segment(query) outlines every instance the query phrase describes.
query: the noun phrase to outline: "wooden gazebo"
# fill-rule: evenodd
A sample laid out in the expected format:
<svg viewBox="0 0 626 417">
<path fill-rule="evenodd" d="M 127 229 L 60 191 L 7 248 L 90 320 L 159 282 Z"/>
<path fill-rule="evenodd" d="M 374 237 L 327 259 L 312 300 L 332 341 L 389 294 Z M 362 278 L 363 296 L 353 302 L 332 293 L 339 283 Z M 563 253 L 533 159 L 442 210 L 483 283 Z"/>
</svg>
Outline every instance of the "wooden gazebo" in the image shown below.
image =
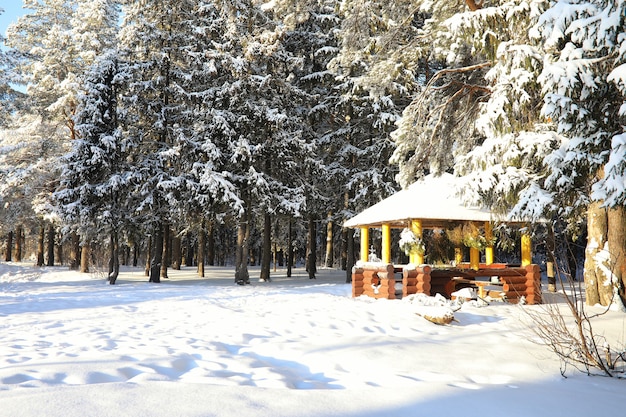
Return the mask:
<svg viewBox="0 0 626 417">
<path fill-rule="evenodd" d="M 523 297 L 528 304 L 541 302 L 539 266 L 532 264 L 532 245 L 530 234 L 523 232 L 521 236 L 521 264 L 515 268 L 504 264 L 494 264 L 492 224 L 497 221 L 525 226 L 523 223 L 506 218 L 497 218 L 489 209 L 465 206 L 457 194 L 457 178 L 450 174 L 438 176 L 430 175 L 367 209 L 344 223 L 344 227 L 360 229 L 360 260 L 353 270 L 353 296 L 364 294 L 382 298 L 395 298 L 395 273 L 403 272 L 403 296 L 417 292 L 440 292 L 447 296 L 460 285 L 476 286 L 483 297 L 487 294 L 486 288 L 493 287 L 501 288 L 502 297 L 512 302 L 517 302 Z M 424 254 L 417 252 L 409 254 L 409 264 L 400 266 L 391 264 L 391 228 L 408 228 L 420 240 L 424 229 L 450 229 L 470 222 L 483 230 L 486 243 L 484 262 L 480 263 L 480 250 L 471 246 L 469 263 L 463 261 L 461 248 L 456 248 L 454 264 L 444 267 L 436 267 L 424 264 Z M 381 262 L 369 262 L 369 231 L 373 228 L 382 229 Z"/>
</svg>

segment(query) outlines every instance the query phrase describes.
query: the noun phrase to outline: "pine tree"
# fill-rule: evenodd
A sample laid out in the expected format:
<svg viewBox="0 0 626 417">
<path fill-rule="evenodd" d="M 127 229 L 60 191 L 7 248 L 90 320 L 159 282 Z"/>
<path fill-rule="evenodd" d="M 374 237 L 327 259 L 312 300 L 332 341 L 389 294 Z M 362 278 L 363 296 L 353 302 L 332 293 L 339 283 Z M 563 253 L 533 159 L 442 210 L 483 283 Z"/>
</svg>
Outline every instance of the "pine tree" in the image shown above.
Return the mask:
<svg viewBox="0 0 626 417">
<path fill-rule="evenodd" d="M 17 150 L 17 143 L 11 143 L 12 132 L 8 130 L 12 116 L 19 107 L 20 94 L 14 90 L 11 84 L 18 81 L 13 73 L 14 62 L 4 49 L 0 49 L 0 184 L 0 216 L 3 220 L 0 224 L 0 235 L 7 235 L 6 261 L 12 260 L 12 250 L 14 233 L 14 228 L 21 223 L 24 212 L 23 204 L 19 204 L 19 200 L 12 195 L 14 188 L 11 177 L 15 174 L 15 155 L 9 155 Z M 4 44 L 5 38 L 0 33 L 0 44 Z M 0 6 L 0 15 L 5 12 Z M 21 232 L 17 238 L 21 240 Z"/>
<path fill-rule="evenodd" d="M 0 127 L 7 127 L 10 121 L 11 115 L 23 107 L 23 94 L 15 90 L 14 85 L 21 83 L 14 69 L 17 63 L 17 60 L 12 53 L 5 51 L 4 48 L 0 50 Z M 6 40 L 2 34 L 0 34 L 0 45 L 4 45 Z M 0 15 L 4 13 L 4 9 L 0 8 Z"/>
<path fill-rule="evenodd" d="M 28 85 L 28 92 L 37 110 L 46 120 L 53 119 L 64 121 L 68 124 L 75 105 L 75 93 L 77 55 L 71 32 L 71 19 L 75 8 L 69 1 L 61 0 L 47 0 L 42 2 L 31 0 L 26 0 L 23 7 L 31 11 L 19 18 L 17 22 L 11 25 L 7 30 L 8 40 L 7 44 L 15 50 L 27 56 L 28 60 L 22 60 L 19 69 L 25 81 Z"/>
<path fill-rule="evenodd" d="M 39 113 L 46 119 L 60 121 L 66 124 L 72 136 L 72 116 L 75 112 L 77 89 L 81 75 L 86 71 L 97 55 L 113 45 L 118 16 L 116 2 L 110 0 L 88 1 L 46 0 L 42 1 L 24 0 L 24 8 L 30 11 L 7 29 L 8 45 L 28 58 L 20 61 L 19 69 L 28 87 L 28 93 Z"/>
<path fill-rule="evenodd" d="M 54 175 L 58 172 L 51 168 L 51 161 L 58 157 L 58 149 L 54 140 L 50 140 L 61 134 L 59 126 L 47 123 L 42 123 L 42 118 L 27 114 L 22 116 L 14 115 L 15 119 L 11 123 L 12 127 L 0 132 L 0 196 L 2 203 L 0 210 L 0 216 L 3 224 L 28 227 L 33 229 L 46 227 L 46 222 L 50 223 L 55 220 L 53 209 L 49 203 L 49 196 L 57 179 Z"/>
<path fill-rule="evenodd" d="M 543 101 L 541 87 L 537 80 L 543 68 L 543 45 L 528 36 L 529 31 L 546 3 L 522 1 L 497 3 L 478 12 L 467 13 L 467 17 L 455 25 L 457 32 L 464 33 L 473 28 L 479 28 L 481 33 L 489 32 L 492 61 L 489 71 L 485 74 L 489 95 L 482 105 L 474 126 L 481 140 L 465 154 L 456 154 L 454 168 L 457 173 L 464 176 L 467 203 L 489 205 L 495 212 L 508 213 L 523 219 L 533 218 L 538 219 L 546 215 L 547 207 L 537 203 L 546 201 L 542 198 L 537 199 L 536 191 L 542 186 L 541 172 L 544 166 L 544 158 L 561 145 L 563 138 L 553 130 L 548 120 L 539 111 Z"/>
<path fill-rule="evenodd" d="M 528 219 L 553 218 L 556 226 L 566 222 L 566 238 L 573 239 L 584 230 L 586 218 L 589 237 L 586 258 L 587 299 L 592 303 L 609 304 L 613 296 L 613 285 L 602 287 L 599 283 L 610 282 L 602 271 L 615 269 L 614 282 L 619 282 L 624 263 L 619 254 L 624 252 L 623 223 L 623 198 L 620 184 L 623 161 L 622 133 L 618 110 L 623 102 L 623 91 L 620 86 L 620 75 L 623 56 L 618 53 L 623 22 L 624 4 L 578 2 L 570 4 L 559 2 L 551 7 L 547 2 L 517 1 L 495 5 L 456 26 L 463 31 L 473 27 L 483 27 L 480 23 L 488 17 L 496 20 L 500 25 L 494 65 L 486 75 L 491 93 L 475 126 L 486 139 L 466 155 L 456 158 L 455 170 L 466 176 L 468 202 L 489 204 L 494 209 Z M 608 216 L 616 216 L 609 229 L 613 231 L 612 248 L 606 251 Z M 597 259 L 611 252 L 609 264 L 599 265 Z M 605 175 L 605 163 L 614 174 Z M 615 207 L 607 211 L 604 206 Z"/>
</svg>

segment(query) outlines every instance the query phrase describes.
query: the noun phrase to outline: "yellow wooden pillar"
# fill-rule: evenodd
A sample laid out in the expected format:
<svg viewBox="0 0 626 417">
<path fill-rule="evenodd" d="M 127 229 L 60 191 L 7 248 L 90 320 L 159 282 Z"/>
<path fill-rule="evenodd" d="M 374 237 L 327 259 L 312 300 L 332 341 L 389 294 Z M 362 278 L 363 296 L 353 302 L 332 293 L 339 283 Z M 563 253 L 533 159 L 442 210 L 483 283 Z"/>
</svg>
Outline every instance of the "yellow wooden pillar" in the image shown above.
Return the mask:
<svg viewBox="0 0 626 417">
<path fill-rule="evenodd" d="M 386 264 L 390 263 L 391 259 L 391 229 L 390 224 L 382 224 L 382 251 L 381 258 L 382 262 Z"/>
<path fill-rule="evenodd" d="M 530 233 L 527 231 L 522 231 L 521 240 L 521 266 L 523 267 L 532 264 L 532 243 Z"/>
<path fill-rule="evenodd" d="M 411 230 L 415 236 L 421 240 L 423 237 L 423 232 L 422 223 L 420 219 L 415 219 L 411 221 Z M 424 264 L 424 253 L 411 253 L 409 257 L 409 263 L 416 265 L 420 265 Z"/>
<path fill-rule="evenodd" d="M 480 269 L 479 268 L 480 258 L 480 252 L 478 248 L 470 247 L 470 268 L 476 270 Z"/>
<path fill-rule="evenodd" d="M 369 254 L 369 227 L 360 227 L 360 260 L 367 263 Z"/>
<path fill-rule="evenodd" d="M 491 223 L 492 222 L 486 221 L 484 226 L 485 230 L 485 237 L 487 241 L 487 245 L 485 249 L 485 263 L 488 265 L 493 264 L 494 260 L 494 251 L 492 243 L 493 241 L 493 231 Z"/>
</svg>

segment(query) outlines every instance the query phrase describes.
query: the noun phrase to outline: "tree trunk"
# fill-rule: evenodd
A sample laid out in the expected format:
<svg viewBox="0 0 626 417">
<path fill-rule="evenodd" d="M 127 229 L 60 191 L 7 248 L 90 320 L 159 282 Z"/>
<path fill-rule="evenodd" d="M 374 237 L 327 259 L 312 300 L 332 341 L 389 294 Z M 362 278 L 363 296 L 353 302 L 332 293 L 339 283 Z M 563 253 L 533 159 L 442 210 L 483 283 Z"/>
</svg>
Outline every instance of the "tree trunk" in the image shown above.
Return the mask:
<svg viewBox="0 0 626 417">
<path fill-rule="evenodd" d="M 145 266 L 144 270 L 145 276 L 150 276 L 150 269 L 153 253 L 153 243 L 154 239 L 151 235 L 148 240 L 148 246 L 147 250 Z"/>
<path fill-rule="evenodd" d="M 108 280 L 110 285 L 114 285 L 119 275 L 119 267 L 120 269 L 119 260 L 119 241 L 118 236 L 116 232 L 111 232 L 110 239 L 110 253 L 108 273 Z"/>
<path fill-rule="evenodd" d="M 587 212 L 587 242 L 585 254 L 584 277 L 586 293 L 586 304 L 591 305 L 600 304 L 607 307 L 611 301 L 613 293 L 612 285 L 605 272 L 605 268 L 602 264 L 602 257 L 605 247 L 607 231 L 607 214 L 606 209 L 602 207 L 602 202 L 593 202 L 589 204 Z"/>
<path fill-rule="evenodd" d="M 132 248 L 132 266 L 137 268 L 139 255 L 138 242 L 134 242 Z"/>
<path fill-rule="evenodd" d="M 566 259 L 569 272 L 571 279 L 575 281 L 578 279 L 578 272 L 579 268 L 578 263 L 578 256 L 577 243 L 572 240 L 570 236 L 566 236 L 567 246 L 565 252 Z"/>
<path fill-rule="evenodd" d="M 316 257 L 316 227 L 315 220 L 310 216 L 308 223 L 308 252 L 306 262 L 307 266 L 306 270 L 308 271 L 309 279 L 315 279 L 317 258 Z"/>
<path fill-rule="evenodd" d="M 21 262 L 22 260 L 22 244 L 24 240 L 23 226 L 22 225 L 18 225 L 16 229 L 15 246 L 15 261 L 17 262 Z"/>
<path fill-rule="evenodd" d="M 178 235 L 172 236 L 172 244 L 171 253 L 172 261 L 171 265 L 173 269 L 177 270 L 181 269 L 182 258 L 181 243 L 181 239 Z"/>
<path fill-rule="evenodd" d="M 238 222 L 237 233 L 237 241 L 235 257 L 236 268 L 235 275 L 235 282 L 240 285 L 244 285 L 250 283 L 247 265 L 248 255 L 249 250 L 248 246 L 247 231 L 247 224 L 245 216 L 242 216 Z"/>
<path fill-rule="evenodd" d="M 207 245 L 207 258 L 206 260 L 208 265 L 213 266 L 215 265 L 215 224 L 211 221 L 208 225 L 207 242 L 206 247 Z"/>
<path fill-rule="evenodd" d="M 169 265 L 170 251 L 170 228 L 168 223 L 165 223 L 163 227 L 162 244 L 163 242 L 162 252 L 161 267 L 160 274 L 161 278 L 168 278 L 167 270 Z"/>
<path fill-rule="evenodd" d="M 352 283 L 352 269 L 355 264 L 354 236 L 354 233 L 352 229 L 346 229 L 346 245 L 347 249 L 346 250 L 347 254 L 346 265 L 346 283 Z"/>
<path fill-rule="evenodd" d="M 185 266 L 193 266 L 193 248 L 192 235 L 189 233 L 187 233 L 186 242 L 186 249 Z"/>
<path fill-rule="evenodd" d="M 249 249 L 248 258 L 248 264 L 251 266 L 256 266 L 256 255 L 254 247 Z"/>
<path fill-rule="evenodd" d="M 263 239 L 262 251 L 261 260 L 261 264 L 260 281 L 265 282 L 271 282 L 270 274 L 271 254 L 272 250 L 271 245 L 271 217 L 269 213 L 265 213 L 264 216 Z"/>
<path fill-rule="evenodd" d="M 292 273 L 293 257 L 294 252 L 293 249 L 293 232 L 292 219 L 293 218 L 289 217 L 288 226 L 288 231 L 287 254 L 287 258 L 286 262 L 287 272 L 287 277 L 291 277 Z"/>
<path fill-rule="evenodd" d="M 609 209 L 607 214 L 608 244 L 608 248 L 610 256 L 609 266 L 613 275 L 613 283 L 617 286 L 619 295 L 621 299 L 622 303 L 626 303 L 626 296 L 625 292 L 626 284 L 626 207 L 622 206 Z"/>
<path fill-rule="evenodd" d="M 331 213 L 329 213 L 329 219 L 327 224 L 326 243 L 326 247 L 325 266 L 332 269 L 334 262 L 334 251 L 333 238 L 334 240 L 333 231 L 333 223 L 330 219 Z"/>
<path fill-rule="evenodd" d="M 42 221 L 41 227 L 40 225 L 40 230 L 37 249 L 37 266 L 44 266 L 44 255 L 45 233 L 45 225 Z"/>
<path fill-rule="evenodd" d="M 346 282 L 351 282 L 351 269 L 354 264 L 353 242 L 353 231 L 347 228 L 343 228 L 342 233 L 341 263 L 342 270 L 348 271 L 348 280 L 350 280 Z M 350 206 L 350 193 L 345 191 L 344 196 L 344 209 L 348 210 Z M 348 260 L 351 255 L 352 257 L 352 261 Z M 354 165 L 354 159 L 353 162 Z"/>
<path fill-rule="evenodd" d="M 200 230 L 198 232 L 197 265 L 197 271 L 199 277 L 205 277 L 205 246 L 206 238 L 205 225 L 204 220 L 201 224 Z"/>
<path fill-rule="evenodd" d="M 154 226 L 153 241 L 152 253 L 150 265 L 150 271 L 149 282 L 160 283 L 161 266 L 163 261 L 163 225 L 159 222 Z"/>
<path fill-rule="evenodd" d="M 7 235 L 6 249 L 5 256 L 5 260 L 6 262 L 10 262 L 12 261 L 13 243 L 14 232 L 13 231 L 9 231 Z"/>
<path fill-rule="evenodd" d="M 81 249 L 80 256 L 80 272 L 83 273 L 88 273 L 89 271 L 89 265 L 90 251 L 91 251 L 89 243 L 85 243 L 82 247 Z"/>
<path fill-rule="evenodd" d="M 343 228 L 341 234 L 341 253 L 340 266 L 341 270 L 347 270 L 348 259 L 348 235 L 349 229 L 347 228 Z"/>
<path fill-rule="evenodd" d="M 70 245 L 69 262 L 69 266 L 70 270 L 78 270 L 80 266 L 80 238 L 76 232 L 71 232 L 70 237 Z"/>
<path fill-rule="evenodd" d="M 55 245 L 55 230 L 53 224 L 50 224 L 48 229 L 47 238 L 47 266 L 54 266 L 55 262 L 55 251 L 54 253 Z"/>
<path fill-rule="evenodd" d="M 548 223 L 547 227 L 546 248 L 547 263 L 546 267 L 547 273 L 546 272 L 548 283 L 548 289 L 551 293 L 556 291 L 556 277 L 555 270 L 558 266 L 556 255 L 556 239 L 554 229 L 552 225 Z"/>
<path fill-rule="evenodd" d="M 63 245 L 59 238 L 59 241 L 57 245 L 55 245 L 56 253 L 55 258 L 56 262 L 60 265 L 64 265 L 64 260 Z"/>
</svg>

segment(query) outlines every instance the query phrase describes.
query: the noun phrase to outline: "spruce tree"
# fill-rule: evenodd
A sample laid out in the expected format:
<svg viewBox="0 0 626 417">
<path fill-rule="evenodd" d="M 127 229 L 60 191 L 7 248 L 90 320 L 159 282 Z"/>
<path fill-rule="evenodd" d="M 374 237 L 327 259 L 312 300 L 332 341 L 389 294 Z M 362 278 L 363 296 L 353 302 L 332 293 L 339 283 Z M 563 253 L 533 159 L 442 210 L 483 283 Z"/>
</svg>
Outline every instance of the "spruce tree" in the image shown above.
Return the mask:
<svg viewBox="0 0 626 417">
<path fill-rule="evenodd" d="M 553 195 L 574 209 L 587 209 L 588 236 L 585 263 L 585 279 L 587 290 L 587 303 L 608 305 L 621 296 L 622 305 L 626 298 L 626 193 L 625 130 L 626 120 L 626 1 L 595 0 L 582 2 L 557 2 L 540 16 L 533 32 L 546 46 L 546 59 L 539 81 L 545 91 L 543 113 L 554 121 L 557 132 L 567 137 L 559 149 L 550 154 L 547 159 L 548 175 L 543 186 Z"/>
<path fill-rule="evenodd" d="M 230 72 L 213 104 L 213 111 L 219 112 L 229 129 L 224 131 L 230 138 L 227 149 L 230 175 L 242 202 L 235 214 L 238 224 L 238 241 L 235 280 L 239 283 L 250 282 L 247 267 L 251 220 L 260 219 L 266 243 L 271 231 L 272 217 L 279 215 L 299 215 L 304 208 L 304 178 L 300 175 L 294 175 L 293 170 L 302 165 L 313 151 L 312 145 L 308 141 L 306 125 L 303 121 L 307 111 L 307 95 L 289 78 L 300 61 L 284 46 L 285 29 L 276 23 L 277 16 L 271 9 L 264 10 L 249 2 L 238 2 L 220 5 L 219 11 L 225 23 L 223 50 L 224 54 L 223 67 Z M 264 253 L 261 280 L 269 280 L 269 247 L 262 247 Z"/>
<path fill-rule="evenodd" d="M 127 106 L 133 110 L 136 117 L 131 123 L 128 133 L 139 145 L 133 159 L 136 169 L 140 174 L 136 191 L 138 199 L 137 210 L 144 215 L 153 243 L 149 282 L 159 282 L 162 275 L 166 276 L 167 269 L 166 254 L 167 249 L 163 240 L 164 230 L 169 227 L 171 215 L 170 204 L 176 205 L 180 195 L 177 169 L 172 160 L 176 138 L 174 130 L 181 121 L 181 110 L 185 105 L 180 85 L 185 80 L 186 48 L 189 37 L 193 35 L 194 1 L 168 1 L 160 2 L 139 1 L 126 3 L 124 9 L 124 22 L 120 33 L 121 55 L 128 64 L 132 77 L 129 87 L 130 94 L 125 99 Z"/>
<path fill-rule="evenodd" d="M 133 167 L 128 165 L 128 156 L 134 145 L 124 133 L 120 110 L 119 95 L 122 89 L 125 77 L 115 54 L 106 54 L 95 64 L 83 84 L 83 93 L 80 97 L 77 109 L 76 122 L 77 139 L 72 142 L 72 151 L 64 157 L 64 166 L 59 189 L 55 194 L 59 210 L 66 224 L 80 235 L 86 241 L 109 241 L 109 263 L 108 280 L 110 284 L 115 284 L 119 271 L 119 247 L 120 235 L 124 232 L 133 212 L 128 196 L 134 178 Z"/>
</svg>

